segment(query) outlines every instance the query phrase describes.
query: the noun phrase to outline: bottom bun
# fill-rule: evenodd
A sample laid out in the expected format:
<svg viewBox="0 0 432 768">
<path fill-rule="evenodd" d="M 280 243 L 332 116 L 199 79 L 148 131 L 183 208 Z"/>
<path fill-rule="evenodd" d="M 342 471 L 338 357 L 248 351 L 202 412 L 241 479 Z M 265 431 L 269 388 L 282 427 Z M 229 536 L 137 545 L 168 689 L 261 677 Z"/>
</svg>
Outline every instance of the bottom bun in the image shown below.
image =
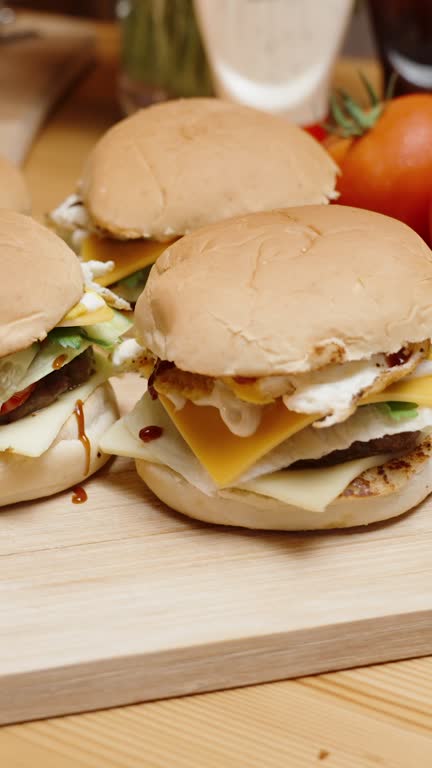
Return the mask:
<svg viewBox="0 0 432 768">
<path fill-rule="evenodd" d="M 294 531 L 352 527 L 366 525 L 386 520 L 400 515 L 415 507 L 432 491 L 432 441 L 428 437 L 413 452 L 379 467 L 368 470 L 354 480 L 340 496 L 322 512 L 313 512 L 284 504 L 277 500 L 247 491 L 237 490 L 223 490 L 212 496 L 206 495 L 166 466 L 137 459 L 136 466 L 138 473 L 153 493 L 171 508 L 188 516 L 209 523 L 258 529 Z"/>
<path fill-rule="evenodd" d="M 0 454 L 0 506 L 35 499 L 51 495 L 80 483 L 106 463 L 110 457 L 100 451 L 98 446 L 103 433 L 118 419 L 118 409 L 114 394 L 110 384 L 106 383 L 99 386 L 84 403 L 85 431 L 91 445 L 90 468 L 86 475 L 86 457 L 84 448 L 79 439 L 76 415 L 72 414 L 63 426 L 50 448 L 39 457 L 35 458 L 5 453 Z"/>
</svg>

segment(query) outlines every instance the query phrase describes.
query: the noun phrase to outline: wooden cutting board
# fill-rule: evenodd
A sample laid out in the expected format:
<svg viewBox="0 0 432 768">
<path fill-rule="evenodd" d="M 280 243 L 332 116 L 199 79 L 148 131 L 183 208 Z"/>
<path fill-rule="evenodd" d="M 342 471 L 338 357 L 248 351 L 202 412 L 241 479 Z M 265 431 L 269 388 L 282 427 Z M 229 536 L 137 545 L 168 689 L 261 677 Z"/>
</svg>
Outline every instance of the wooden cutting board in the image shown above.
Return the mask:
<svg viewBox="0 0 432 768">
<path fill-rule="evenodd" d="M 18 15 L 16 23 L 11 27 L 11 32 L 22 33 L 22 38 L 6 42 L 0 36 L 0 152 L 17 165 L 21 164 L 39 128 L 53 106 L 79 74 L 87 68 L 93 60 L 95 51 L 95 38 L 90 23 L 56 16 L 45 16 L 41 14 L 23 13 Z"/>
<path fill-rule="evenodd" d="M 82 507 L 72 504 L 70 491 L 43 501 L 9 507 L 0 513 L 0 723 L 6 723 L 255 683 L 427 654 L 432 651 L 432 502 L 425 502 L 418 510 L 395 521 L 363 530 L 292 535 L 210 527 L 177 515 L 158 502 L 136 476 L 132 462 L 118 460 L 86 484 L 89 499 Z M 143 388 L 139 379 L 125 379 L 119 389 L 123 409 L 136 400 Z"/>
</svg>

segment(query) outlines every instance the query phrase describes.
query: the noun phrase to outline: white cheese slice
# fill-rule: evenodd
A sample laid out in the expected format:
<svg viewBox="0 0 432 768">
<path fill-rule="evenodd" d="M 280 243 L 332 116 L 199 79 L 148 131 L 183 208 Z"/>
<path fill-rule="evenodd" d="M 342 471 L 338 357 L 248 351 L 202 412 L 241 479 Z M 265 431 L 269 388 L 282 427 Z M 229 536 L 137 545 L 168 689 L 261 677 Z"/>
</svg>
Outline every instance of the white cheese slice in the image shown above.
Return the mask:
<svg viewBox="0 0 432 768">
<path fill-rule="evenodd" d="M 100 448 L 106 453 L 150 461 L 168 466 L 182 476 L 193 485 L 208 495 L 216 490 L 216 486 L 175 427 L 165 410 L 157 400 L 153 401 L 148 396 L 141 399 L 129 414 L 111 427 L 103 437 L 100 443 Z M 163 431 L 160 437 L 148 443 L 143 442 L 139 437 L 139 430 L 146 426 L 160 426 Z"/>
<path fill-rule="evenodd" d="M 78 350 L 70 347 L 66 348 L 62 348 L 58 343 L 47 340 L 41 346 L 39 352 L 33 360 L 30 366 L 22 379 L 20 379 L 15 391 L 19 391 L 24 389 L 48 375 L 64 366 L 81 354 L 91 345 L 91 342 L 83 339 Z M 58 369 L 54 364 L 56 360 L 58 364 Z"/>
<path fill-rule="evenodd" d="M 246 482 L 256 477 L 288 467 L 296 461 L 308 459 L 318 459 L 336 450 L 344 450 L 357 441 L 365 442 L 388 435 L 393 435 L 411 431 L 429 431 L 432 427 L 432 408 L 419 407 L 416 418 L 397 421 L 375 406 L 371 405 L 359 408 L 349 419 L 326 429 L 316 430 L 312 425 L 298 432 L 268 453 L 260 460 L 243 473 L 237 482 Z"/>
<path fill-rule="evenodd" d="M 0 426 L 0 452 L 9 452 L 32 457 L 39 457 L 50 447 L 63 425 L 72 413 L 78 400 L 85 401 L 92 393 L 106 378 L 106 372 L 102 370 L 94 374 L 84 385 L 63 394 L 58 400 L 50 405 L 11 424 Z"/>
<path fill-rule="evenodd" d="M 218 489 L 183 439 L 158 401 L 152 401 L 148 396 L 141 399 L 132 412 L 110 428 L 100 441 L 100 448 L 107 453 L 141 459 L 167 466 L 182 476 L 190 483 L 208 495 L 218 494 Z M 329 468 L 288 471 L 280 471 L 262 476 L 241 484 L 237 482 L 232 486 L 277 499 L 285 503 L 318 512 L 324 510 L 346 487 L 355 478 L 368 468 L 384 463 L 388 457 L 378 456 L 349 462 Z M 143 442 L 139 437 L 139 430 L 145 426 L 159 426 L 163 429 L 162 436 L 148 443 Z"/>
<path fill-rule="evenodd" d="M 28 370 L 39 350 L 39 344 L 35 343 L 28 348 L 12 354 L 0 359 L 0 406 L 12 396 L 19 388 L 18 384 Z"/>
<path fill-rule="evenodd" d="M 381 455 L 352 461 L 326 468 L 280 471 L 258 477 L 237 487 L 278 500 L 285 504 L 294 506 L 317 513 L 321 512 L 340 495 L 353 479 L 369 468 L 385 463 L 388 457 Z"/>
</svg>

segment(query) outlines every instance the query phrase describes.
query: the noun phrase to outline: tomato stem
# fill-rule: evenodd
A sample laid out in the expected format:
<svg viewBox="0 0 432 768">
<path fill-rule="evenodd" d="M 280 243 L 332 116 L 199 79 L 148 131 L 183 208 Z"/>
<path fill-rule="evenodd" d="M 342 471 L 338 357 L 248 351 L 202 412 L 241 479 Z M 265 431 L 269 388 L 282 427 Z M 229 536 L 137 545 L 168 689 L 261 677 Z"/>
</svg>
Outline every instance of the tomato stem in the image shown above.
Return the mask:
<svg viewBox="0 0 432 768">
<path fill-rule="evenodd" d="M 369 105 L 365 110 L 343 89 L 338 89 L 336 93 L 333 93 L 330 99 L 330 114 L 334 124 L 324 126 L 328 132 L 345 138 L 354 137 L 360 137 L 370 130 L 380 117 L 385 107 L 385 101 L 380 101 L 375 90 L 369 81 L 363 73 L 359 72 L 359 76 L 368 95 L 369 101 Z M 392 78 L 390 83 L 392 91 L 386 95 L 386 100 L 390 98 L 390 94 L 394 89 L 394 79 Z"/>
</svg>

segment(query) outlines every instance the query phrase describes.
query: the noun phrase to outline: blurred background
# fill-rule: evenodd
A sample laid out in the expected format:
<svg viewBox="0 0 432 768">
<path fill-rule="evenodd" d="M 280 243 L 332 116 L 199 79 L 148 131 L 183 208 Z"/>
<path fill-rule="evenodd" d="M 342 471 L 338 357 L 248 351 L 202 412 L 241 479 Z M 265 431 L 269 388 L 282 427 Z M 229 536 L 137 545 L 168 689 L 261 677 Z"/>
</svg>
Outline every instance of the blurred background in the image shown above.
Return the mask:
<svg viewBox="0 0 432 768">
<path fill-rule="evenodd" d="M 331 111 L 330 93 L 333 87 L 347 89 L 364 105 L 368 103 L 368 91 L 359 83 L 358 70 L 366 74 L 380 95 L 387 91 L 393 70 L 398 75 L 393 94 L 432 90 L 432 0 L 212 0 L 22 0 L 0 3 L 0 36 L 2 62 L 0 81 L 3 109 L 0 138 L 14 162 L 22 162 L 33 135 L 54 103 L 80 75 L 93 66 L 99 66 L 98 77 L 102 80 L 100 65 L 108 45 L 112 46 L 100 93 L 106 94 L 113 120 L 148 104 L 169 98 L 214 95 L 281 115 L 313 131 L 327 121 Z M 9 5 L 13 13 L 3 12 Z"/>
<path fill-rule="evenodd" d="M 101 20 L 118 20 L 122 33 L 119 96 L 123 111 L 128 112 L 152 102 L 172 97 L 217 95 L 273 112 L 284 114 L 303 126 L 326 119 L 332 67 L 338 55 L 368 58 L 378 53 L 383 70 L 384 86 L 388 85 L 393 69 L 399 74 L 395 93 L 432 89 L 432 0 L 327 0 L 323 3 L 312 0 L 178 0 L 25 0 L 11 3 L 12 7 Z"/>
</svg>

